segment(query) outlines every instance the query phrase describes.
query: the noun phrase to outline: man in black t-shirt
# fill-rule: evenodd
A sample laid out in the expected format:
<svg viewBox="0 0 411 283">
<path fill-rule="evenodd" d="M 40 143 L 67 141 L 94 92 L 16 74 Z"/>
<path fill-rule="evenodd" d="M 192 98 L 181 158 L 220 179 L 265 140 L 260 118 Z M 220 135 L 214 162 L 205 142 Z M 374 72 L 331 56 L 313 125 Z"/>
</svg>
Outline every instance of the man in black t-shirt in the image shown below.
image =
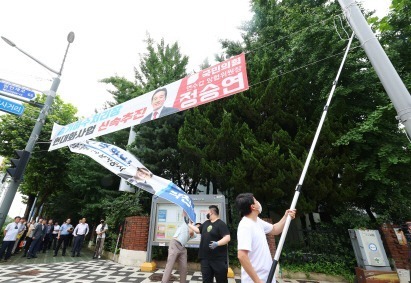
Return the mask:
<svg viewBox="0 0 411 283">
<path fill-rule="evenodd" d="M 197 227 L 189 223 L 190 228 L 198 234 L 201 234 L 201 238 L 199 250 L 199 257 L 201 264 L 201 270 L 204 283 L 212 283 L 215 276 L 217 283 L 224 283 L 228 282 L 227 275 L 228 271 L 227 254 L 227 245 L 231 238 L 228 227 L 219 217 L 219 208 L 215 205 L 210 205 L 206 221 L 198 227 Z"/>
</svg>

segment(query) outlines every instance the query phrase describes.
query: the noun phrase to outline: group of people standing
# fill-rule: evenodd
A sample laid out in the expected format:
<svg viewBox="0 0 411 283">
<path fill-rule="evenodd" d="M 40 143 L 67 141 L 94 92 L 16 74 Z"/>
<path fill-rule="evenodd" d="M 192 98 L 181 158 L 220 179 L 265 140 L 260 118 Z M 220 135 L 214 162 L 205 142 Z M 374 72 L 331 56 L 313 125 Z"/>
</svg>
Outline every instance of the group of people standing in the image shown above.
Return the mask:
<svg viewBox="0 0 411 283">
<path fill-rule="evenodd" d="M 53 222 L 53 219 L 48 220 L 40 218 L 37 222 L 34 219 L 27 223 L 24 218 L 17 216 L 12 223 L 8 224 L 4 231 L 4 238 L 0 250 L 0 260 L 8 261 L 12 254 L 17 254 L 20 248 L 24 251 L 23 256 L 28 259 L 37 258 L 37 253 L 41 252 L 46 253 L 47 250 L 53 249 L 55 258 L 62 247 L 62 256 L 65 256 L 67 248 L 72 244 L 71 257 L 80 257 L 84 240 L 90 230 L 85 218 L 80 219 L 79 223 L 74 227 L 71 223 L 71 219 L 67 219 L 61 226 L 58 222 Z M 105 234 L 108 229 L 108 225 L 102 219 L 96 230 L 97 240 L 99 246 L 92 258 L 100 258 L 103 249 Z"/>
<path fill-rule="evenodd" d="M 199 259 L 201 264 L 202 280 L 205 283 L 211 283 L 215 280 L 218 283 L 224 283 L 228 282 L 228 254 L 227 245 L 231 239 L 230 233 L 226 223 L 220 219 L 218 206 L 214 205 L 210 205 L 206 216 L 207 220 L 203 223 L 199 223 L 193 224 L 183 211 L 184 223 L 180 224 L 170 243 L 168 253 L 168 257 L 165 270 L 162 279 L 162 283 L 168 283 L 174 263 L 178 260 L 180 279 L 180 283 L 186 283 L 187 267 L 187 251 L 185 246 L 189 240 L 195 238 L 195 234 L 201 234 L 199 250 Z M 266 237 L 266 234 L 278 235 L 283 231 L 287 217 L 295 218 L 296 210 L 287 210 L 281 220 L 275 224 L 271 224 L 258 217 L 262 210 L 262 206 L 254 197 L 252 193 L 245 193 L 237 195 L 236 204 L 242 218 L 237 229 L 238 251 L 238 258 L 242 267 L 241 282 L 266 282 L 273 261 L 271 255 Z"/>
</svg>

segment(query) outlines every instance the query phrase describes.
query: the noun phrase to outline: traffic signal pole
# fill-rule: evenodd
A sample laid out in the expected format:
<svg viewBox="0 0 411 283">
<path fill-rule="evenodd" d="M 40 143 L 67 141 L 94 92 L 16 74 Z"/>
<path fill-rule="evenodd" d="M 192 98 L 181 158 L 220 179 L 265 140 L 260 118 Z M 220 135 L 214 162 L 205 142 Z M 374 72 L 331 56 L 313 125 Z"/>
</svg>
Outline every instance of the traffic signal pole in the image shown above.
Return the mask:
<svg viewBox="0 0 411 283">
<path fill-rule="evenodd" d="M 7 190 L 4 197 L 3 201 L 0 206 L 0 227 L 2 227 L 6 219 L 11 206 L 15 196 L 18 188 L 23 178 L 24 172 L 29 160 L 30 156 L 39 137 L 42 129 L 44 125 L 48 114 L 53 104 L 56 94 L 58 88 L 60 83 L 60 77 L 70 44 L 74 41 L 74 33 L 70 32 L 67 38 L 68 44 L 60 70 L 60 72 L 57 72 L 49 68 L 39 61 L 18 48 L 17 48 L 15 44 L 10 41 L 3 38 L 7 43 L 13 47 L 15 47 L 26 55 L 33 59 L 41 65 L 45 67 L 58 75 L 54 78 L 50 90 L 46 94 L 47 96 L 46 101 L 37 119 L 28 141 L 25 148 L 25 151 L 28 152 L 28 157 L 20 160 L 17 165 L 16 171 L 20 171 L 22 173 L 15 176 L 11 176 L 11 181 Z"/>
<path fill-rule="evenodd" d="M 60 76 L 53 79 L 52 85 L 47 95 L 46 103 L 44 105 L 37 119 L 34 127 L 24 150 L 31 155 L 31 154 L 38 139 L 45 122 L 47 116 L 50 109 L 53 104 L 60 81 Z M 0 228 L 4 223 L 8 213 L 16 194 L 18 188 L 21 182 L 24 172 L 26 166 L 27 166 L 30 156 L 29 157 L 21 160 L 18 164 L 16 169 L 22 170 L 21 176 L 12 177 L 0 207 Z"/>
</svg>

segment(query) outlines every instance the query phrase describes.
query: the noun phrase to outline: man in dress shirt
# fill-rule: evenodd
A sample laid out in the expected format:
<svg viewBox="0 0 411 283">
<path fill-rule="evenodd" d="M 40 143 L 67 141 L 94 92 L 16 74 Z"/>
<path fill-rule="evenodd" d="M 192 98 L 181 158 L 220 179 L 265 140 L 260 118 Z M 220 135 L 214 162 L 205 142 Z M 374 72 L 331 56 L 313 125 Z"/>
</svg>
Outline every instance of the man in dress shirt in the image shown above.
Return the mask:
<svg viewBox="0 0 411 283">
<path fill-rule="evenodd" d="M 86 222 L 86 218 L 82 218 L 79 223 L 73 231 L 74 241 L 72 253 L 72 257 L 76 256 L 80 257 L 81 248 L 84 241 L 86 235 L 88 234 L 89 230 L 88 224 Z"/>
<path fill-rule="evenodd" d="M 50 219 L 47 225 L 46 226 L 46 236 L 44 236 L 43 247 L 43 253 L 45 253 L 47 249 L 50 249 L 51 245 L 51 241 L 54 239 L 52 238 L 53 232 L 53 219 Z"/>
<path fill-rule="evenodd" d="M 171 107 L 168 107 L 164 106 L 167 96 L 167 90 L 166 88 L 162 88 L 156 90 L 153 95 L 151 101 L 153 112 L 148 115 L 142 119 L 140 123 L 142 124 L 143 123 L 175 113 L 179 111 L 179 109 Z"/>
<path fill-rule="evenodd" d="M 11 223 L 7 225 L 4 231 L 4 236 L 2 245 L 0 249 L 0 260 L 4 259 L 3 258 L 4 252 L 7 250 L 4 260 L 5 261 L 6 261 L 11 257 L 11 253 L 15 243 L 17 236 L 20 231 L 21 227 L 20 221 L 21 217 L 17 215 L 14 219 L 14 222 Z"/>
<path fill-rule="evenodd" d="M 67 219 L 60 227 L 60 229 L 57 236 L 57 242 L 58 240 L 57 246 L 54 252 L 54 257 L 57 256 L 59 248 L 63 243 L 63 248 L 62 255 L 65 256 L 66 254 L 66 250 L 68 246 L 69 241 L 69 237 L 72 232 L 73 228 L 73 226 L 69 223 L 71 223 L 71 219 Z"/>
<path fill-rule="evenodd" d="M 186 243 L 191 239 L 195 237 L 195 233 L 187 224 L 189 220 L 186 213 L 183 210 L 183 216 L 184 220 L 180 225 L 174 235 L 169 244 L 168 257 L 165 270 L 164 271 L 162 279 L 162 283 L 168 283 L 170 278 L 174 263 L 178 261 L 179 272 L 180 276 L 180 283 L 186 283 L 187 267 L 187 251 L 185 247 Z"/>
</svg>

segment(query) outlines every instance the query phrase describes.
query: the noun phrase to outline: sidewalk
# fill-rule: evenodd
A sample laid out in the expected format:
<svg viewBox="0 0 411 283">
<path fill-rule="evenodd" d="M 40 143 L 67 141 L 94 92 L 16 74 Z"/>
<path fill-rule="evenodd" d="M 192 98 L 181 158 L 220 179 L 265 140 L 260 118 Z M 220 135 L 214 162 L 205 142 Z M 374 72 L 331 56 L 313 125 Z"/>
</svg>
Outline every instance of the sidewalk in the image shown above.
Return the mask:
<svg viewBox="0 0 411 283">
<path fill-rule="evenodd" d="M 0 282 L 49 282 L 58 283 L 67 282 L 80 283 L 103 282 L 125 282 L 144 283 L 161 282 L 161 280 L 164 269 L 158 269 L 154 272 L 141 272 L 139 267 L 125 266 L 114 262 L 110 260 L 92 260 L 92 252 L 87 249 L 83 249 L 82 257 L 61 256 L 53 257 L 53 252 L 40 253 L 36 259 L 29 259 L 23 258 L 18 254 L 13 256 L 9 262 L 0 262 Z M 202 282 L 201 271 L 191 272 L 187 274 L 187 282 L 196 283 Z M 326 281 L 279 279 L 276 282 L 283 283 L 325 283 Z M 174 269 L 172 277 L 173 282 L 179 283 L 179 273 Z M 240 277 L 237 274 L 235 278 L 229 278 L 228 283 L 241 283 Z"/>
</svg>

